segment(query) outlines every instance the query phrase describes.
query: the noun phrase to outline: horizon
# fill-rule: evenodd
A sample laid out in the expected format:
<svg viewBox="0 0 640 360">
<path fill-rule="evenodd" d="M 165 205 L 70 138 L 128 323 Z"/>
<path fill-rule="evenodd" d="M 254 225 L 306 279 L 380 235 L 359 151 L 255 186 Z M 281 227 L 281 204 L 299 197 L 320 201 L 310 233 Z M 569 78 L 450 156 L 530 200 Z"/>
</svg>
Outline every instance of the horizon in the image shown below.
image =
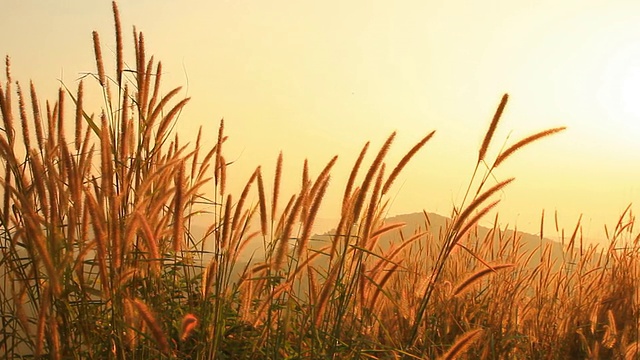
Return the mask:
<svg viewBox="0 0 640 360">
<path fill-rule="evenodd" d="M 126 59 L 133 59 L 130 28 L 134 26 L 145 34 L 148 54 L 163 62 L 165 90 L 184 85 L 180 96 L 192 96 L 175 129 L 183 139 L 194 139 L 200 125 L 206 134 L 217 130 L 219 119 L 224 118 L 233 178 L 239 182 L 231 191 L 237 194 L 255 167 L 261 164 L 268 184 L 279 152 L 284 153 L 283 194 L 297 190 L 304 159 L 308 157 L 312 178 L 333 155 L 339 155 L 325 204 L 318 217 L 328 220 L 337 217 L 341 192 L 355 158 L 366 141 L 372 141 L 366 164 L 392 131 L 399 132 L 389 154 L 389 165 L 394 165 L 415 142 L 434 129 L 435 136 L 404 170 L 389 193 L 389 215 L 426 211 L 447 216 L 463 197 L 484 134 L 503 93 L 511 94 L 487 158 L 493 159 L 504 141 L 505 147 L 539 130 L 563 125 L 569 128 L 518 153 L 496 172 L 498 181 L 514 176 L 517 180 L 502 192 L 497 210 L 502 223 L 529 233 L 539 232 L 541 211 L 545 210 L 545 229 L 553 229 L 553 213 L 557 210 L 561 227 L 572 230 L 581 213 L 585 240 L 604 242 L 604 224 L 611 228 L 628 204 L 640 201 L 638 189 L 640 150 L 640 41 L 640 29 L 636 25 L 640 4 L 626 1 L 603 3 L 596 1 L 545 1 L 530 5 L 523 1 L 497 1 L 481 5 L 471 1 L 407 2 L 405 6 L 381 2 L 344 4 L 337 2 L 309 3 L 195 2 L 188 5 L 144 1 L 119 4 L 124 32 Z M 91 31 L 99 31 L 106 61 L 113 67 L 113 21 L 110 2 L 96 4 L 77 0 L 65 3 L 20 2 L 5 6 L 0 23 L 1 54 L 10 56 L 13 79 L 25 84 L 32 78 L 42 101 L 55 98 L 59 79 L 72 89 L 83 74 L 95 71 Z M 102 99 L 94 94 L 88 105 L 98 114 Z M 28 31 L 21 30 L 27 18 L 31 24 Z M 491 212 L 480 225 L 494 220 Z"/>
</svg>

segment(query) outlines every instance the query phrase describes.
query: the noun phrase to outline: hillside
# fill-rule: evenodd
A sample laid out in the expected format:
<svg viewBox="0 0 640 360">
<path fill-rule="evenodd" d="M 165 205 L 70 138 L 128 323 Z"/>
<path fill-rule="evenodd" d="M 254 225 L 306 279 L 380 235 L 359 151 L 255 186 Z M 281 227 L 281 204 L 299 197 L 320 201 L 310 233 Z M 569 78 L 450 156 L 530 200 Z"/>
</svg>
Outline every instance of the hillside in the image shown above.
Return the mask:
<svg viewBox="0 0 640 360">
<path fill-rule="evenodd" d="M 434 240 L 440 239 L 440 236 L 444 236 L 450 218 L 434 213 L 421 213 L 413 213 L 391 217 L 386 220 L 388 224 L 401 222 L 406 224 L 401 230 L 405 238 L 418 232 L 427 230 Z M 518 238 L 519 252 L 530 254 L 535 251 L 538 256 L 532 256 L 529 265 L 534 266 L 538 264 L 543 253 L 547 247 L 551 253 L 551 258 L 559 262 L 566 254 L 561 243 L 547 238 L 540 239 L 540 236 L 520 231 L 516 231 L 514 235 Z M 471 232 L 464 245 L 473 246 L 482 241 L 493 229 L 483 226 L 477 226 L 476 230 Z M 497 240 L 501 238 L 513 247 L 514 229 L 496 228 L 495 232 L 492 236 Z M 396 241 L 400 234 L 390 234 L 381 240 L 381 246 L 389 242 Z M 498 254 L 501 241 L 494 241 L 494 251 Z"/>
<path fill-rule="evenodd" d="M 383 223 L 387 224 L 404 223 L 403 227 L 383 235 L 378 242 L 377 248 L 383 251 L 418 233 L 426 230 L 427 234 L 421 237 L 413 246 L 415 247 L 424 246 L 426 241 L 434 241 L 433 245 L 439 245 L 438 239 L 444 235 L 449 218 L 435 213 L 424 213 L 413 213 L 399 215 L 387 218 Z M 517 264 L 528 267 L 534 267 L 539 264 L 544 254 L 545 250 L 550 252 L 550 258 L 555 268 L 570 256 L 563 250 L 564 246 L 559 242 L 546 238 L 541 239 L 538 235 L 517 231 L 516 235 L 518 239 L 518 253 L 530 255 L 527 259 L 527 264 Z M 255 240 L 253 244 L 249 245 L 234 268 L 236 274 L 232 280 L 237 280 L 240 274 L 246 267 L 250 258 L 253 264 L 264 262 L 264 257 L 259 240 Z M 490 262 L 499 260 L 501 247 L 508 251 L 514 244 L 514 231 L 510 229 L 499 229 L 493 237 L 495 259 L 484 259 Z M 483 226 L 478 226 L 465 240 L 464 245 L 471 249 L 480 244 L 493 229 Z M 321 234 L 317 234 L 312 237 L 308 248 L 318 250 L 328 245 L 332 240 L 334 229 Z M 326 258 L 319 257 L 314 262 L 315 266 L 326 268 L 327 264 Z M 254 224 L 252 228 L 258 228 L 259 224 Z M 497 241 L 501 237 L 503 242 Z"/>
</svg>

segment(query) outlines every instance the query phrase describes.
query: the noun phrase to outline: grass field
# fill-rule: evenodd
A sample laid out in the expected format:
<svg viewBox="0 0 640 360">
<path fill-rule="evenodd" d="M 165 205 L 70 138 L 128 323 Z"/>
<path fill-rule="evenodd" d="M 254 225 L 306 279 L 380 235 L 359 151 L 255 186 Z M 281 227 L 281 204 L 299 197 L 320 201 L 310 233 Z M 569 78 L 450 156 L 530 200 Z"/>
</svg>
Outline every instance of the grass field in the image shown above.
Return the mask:
<svg viewBox="0 0 640 360">
<path fill-rule="evenodd" d="M 323 246 L 309 246 L 315 219 L 328 187 L 336 156 L 316 175 L 304 164 L 298 190 L 280 189 L 283 158 L 274 159 L 275 179 L 265 179 L 259 166 L 249 179 L 228 179 L 224 148 L 228 140 L 222 121 L 213 148 L 202 147 L 202 131 L 194 143 L 185 143 L 174 129 L 189 98 L 180 98 L 180 89 L 161 89 L 162 65 L 147 55 L 143 35 L 135 32 L 133 67 L 125 67 L 123 37 L 115 2 L 116 73 L 106 75 L 99 34 L 93 33 L 97 72 L 75 85 L 61 88 L 57 100 L 41 102 L 34 88 L 11 79 L 9 57 L 6 62 L 6 82 L 0 86 L 0 177 L 2 185 L 0 215 L 0 313 L 0 358 L 87 359 L 339 359 L 343 358 L 386 359 L 638 359 L 639 316 L 638 269 L 639 234 L 634 229 L 634 217 L 628 207 L 608 234 L 608 247 L 582 246 L 579 223 L 563 237 L 564 253 L 557 257 L 550 245 L 530 250 L 516 233 L 497 226 L 480 236 L 477 223 L 498 204 L 497 197 L 514 179 L 496 180 L 492 172 L 522 148 L 565 128 L 547 129 L 518 141 L 489 160 L 486 155 L 509 96 L 502 98 L 478 152 L 478 160 L 464 200 L 453 209 L 444 229 L 434 236 L 428 215 L 421 230 L 407 232 L 403 224 L 384 220 L 388 192 L 404 167 L 435 135 L 431 131 L 396 164 L 386 164 L 385 157 L 397 134 L 392 133 L 382 145 L 365 144 L 344 187 L 342 206 L 335 211 L 339 221 Z M 103 110 L 83 107 L 84 86 L 97 86 L 105 97 Z M 260 258 L 239 269 L 239 257 L 250 241 L 262 243 Z M 194 237 L 190 224 L 207 220 L 209 225 L 205 235 Z M 246 185 L 240 194 L 228 193 L 226 183 L 244 181 Z M 378 246 L 382 237 L 394 239 L 389 246 Z M 260 200 L 250 204 L 250 195 Z"/>
</svg>

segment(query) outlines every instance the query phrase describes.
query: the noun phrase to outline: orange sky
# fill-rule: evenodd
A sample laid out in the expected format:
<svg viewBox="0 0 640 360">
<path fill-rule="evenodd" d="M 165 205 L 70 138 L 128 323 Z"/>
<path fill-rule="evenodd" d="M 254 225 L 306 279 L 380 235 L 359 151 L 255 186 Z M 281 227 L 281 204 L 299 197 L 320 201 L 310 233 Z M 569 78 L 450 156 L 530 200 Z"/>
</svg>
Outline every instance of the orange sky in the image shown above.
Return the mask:
<svg viewBox="0 0 640 360">
<path fill-rule="evenodd" d="M 180 119 L 178 130 L 188 140 L 202 124 L 213 139 L 218 120 L 224 116 L 230 140 L 226 157 L 236 161 L 229 176 L 243 183 L 255 166 L 262 163 L 267 177 L 271 176 L 278 151 L 284 151 L 286 186 L 298 186 L 303 159 L 308 158 L 316 174 L 335 153 L 340 157 L 332 177 L 333 197 L 340 193 L 361 146 L 370 139 L 375 150 L 394 129 L 399 133 L 389 158 L 392 165 L 427 132 L 436 129 L 436 135 L 397 181 L 389 214 L 427 210 L 447 215 L 463 195 L 477 157 L 477 150 L 502 93 L 508 92 L 511 97 L 489 154 L 494 156 L 506 139 L 508 145 L 540 129 L 565 125 L 568 130 L 518 153 L 495 174 L 501 179 L 514 176 L 518 179 L 503 194 L 499 211 L 504 224 L 517 224 L 520 229 L 537 233 L 542 209 L 548 213 L 546 234 L 553 235 L 552 214 L 558 209 L 560 224 L 570 230 L 583 212 L 585 237 L 602 238 L 604 224 L 614 225 L 620 212 L 631 202 L 638 203 L 640 192 L 640 2 L 579 0 L 547 1 L 502 0 L 484 1 L 191 1 L 142 0 L 119 2 L 124 29 L 136 26 L 145 33 L 148 53 L 163 61 L 166 89 L 183 84 L 192 101 Z M 112 18 L 109 1 L 0 1 L 0 53 L 11 55 L 14 79 L 25 82 L 33 78 L 43 97 L 53 98 L 60 79 L 72 86 L 81 74 L 95 69 L 90 31 L 100 31 L 106 57 L 113 54 Z M 320 216 L 331 220 L 338 212 L 337 200 L 329 199 Z M 130 45 L 125 54 L 132 60 L 134 51 Z"/>
</svg>

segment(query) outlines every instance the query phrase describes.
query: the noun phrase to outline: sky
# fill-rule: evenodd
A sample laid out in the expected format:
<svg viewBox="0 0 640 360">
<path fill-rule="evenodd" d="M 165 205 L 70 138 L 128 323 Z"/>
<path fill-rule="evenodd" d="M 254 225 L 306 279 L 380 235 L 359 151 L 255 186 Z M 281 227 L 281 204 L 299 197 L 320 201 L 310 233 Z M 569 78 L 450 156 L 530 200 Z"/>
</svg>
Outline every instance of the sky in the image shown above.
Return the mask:
<svg viewBox="0 0 640 360">
<path fill-rule="evenodd" d="M 503 93 L 511 95 L 487 157 L 495 157 L 501 148 L 542 129 L 566 125 L 567 130 L 521 150 L 495 172 L 496 179 L 517 178 L 500 196 L 500 223 L 533 233 L 539 232 L 542 209 L 546 214 L 544 234 L 554 238 L 553 214 L 557 211 L 560 228 L 572 229 L 581 213 L 585 239 L 604 240 L 604 224 L 612 228 L 627 205 L 640 203 L 640 10 L 638 1 L 555 0 L 339 1 L 201 1 L 137 0 L 118 3 L 125 35 L 125 57 L 133 62 L 132 27 L 144 32 L 147 52 L 163 62 L 165 91 L 183 85 L 182 95 L 192 98 L 176 125 L 182 139 L 194 139 L 200 125 L 210 145 L 214 142 L 219 120 L 224 117 L 228 143 L 225 157 L 235 162 L 228 172 L 237 192 L 257 165 L 262 165 L 264 175 L 271 179 L 279 151 L 284 152 L 284 191 L 294 192 L 299 186 L 304 158 L 316 176 L 333 155 L 339 155 L 320 220 L 328 224 L 339 214 L 339 199 L 350 170 L 365 141 L 376 151 L 393 130 L 398 136 L 387 158 L 391 167 L 422 137 L 434 129 L 437 133 L 400 176 L 390 194 L 389 216 L 425 210 L 446 215 L 461 201 L 477 160 L 479 146 Z M 101 35 L 104 57 L 115 62 L 111 1 L 72 1 L 0 0 L 0 53 L 11 56 L 13 78 L 26 84 L 32 78 L 42 98 L 54 99 L 61 81 L 72 88 L 83 74 L 95 71 L 91 33 L 96 29 Z"/>
</svg>

